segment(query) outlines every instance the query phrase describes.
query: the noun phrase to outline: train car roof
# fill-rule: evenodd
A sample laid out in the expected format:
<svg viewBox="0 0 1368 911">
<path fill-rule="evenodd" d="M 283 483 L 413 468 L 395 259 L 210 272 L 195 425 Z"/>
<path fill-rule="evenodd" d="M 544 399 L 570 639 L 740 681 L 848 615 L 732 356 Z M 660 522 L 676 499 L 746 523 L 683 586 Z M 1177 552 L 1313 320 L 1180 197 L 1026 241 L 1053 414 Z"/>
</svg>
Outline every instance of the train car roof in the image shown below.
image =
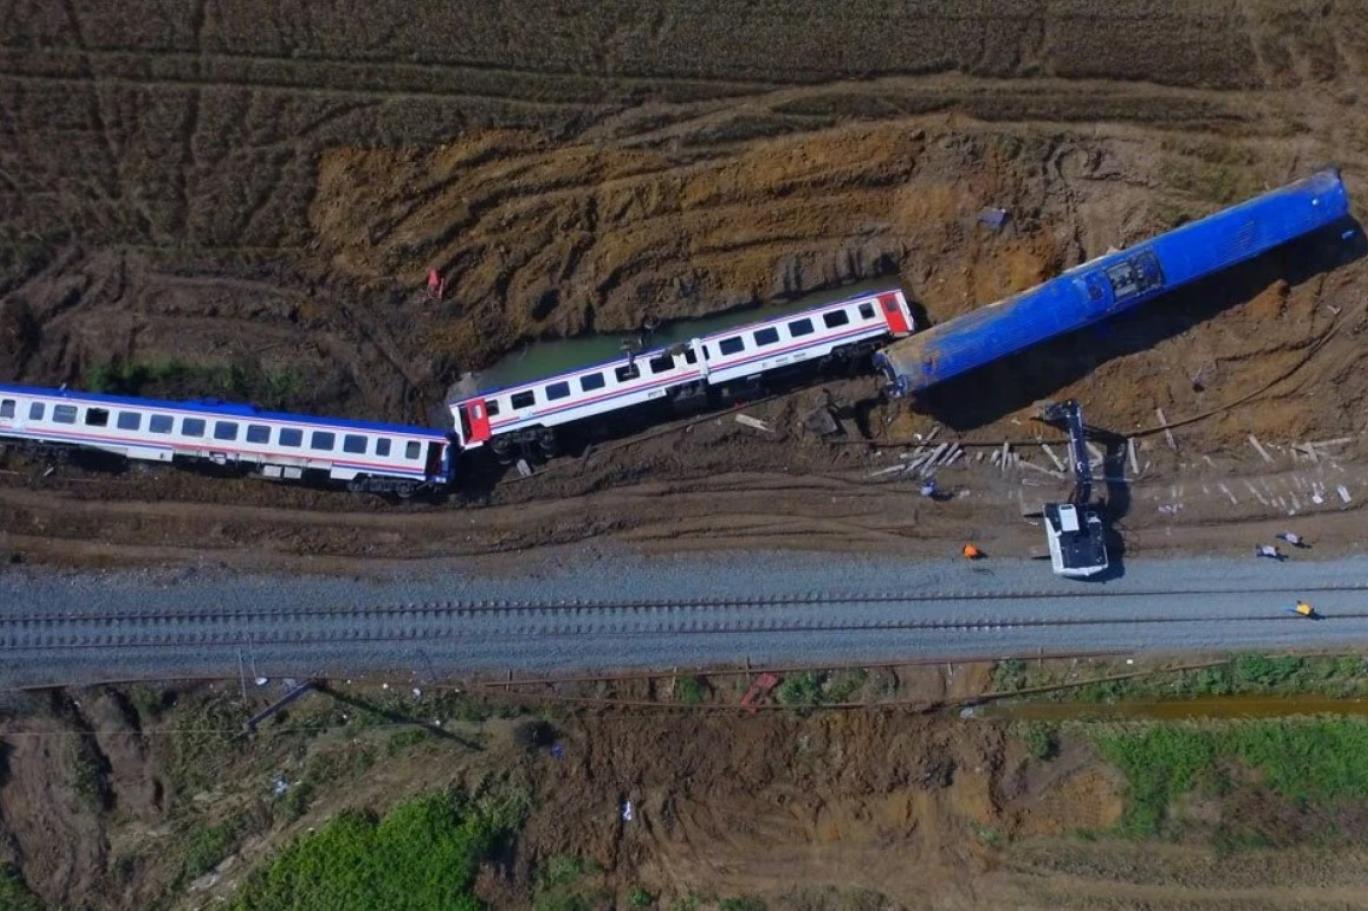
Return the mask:
<svg viewBox="0 0 1368 911">
<path fill-rule="evenodd" d="M 251 404 L 225 402 L 217 399 L 177 400 L 166 400 L 11 384 L 0 383 L 0 393 L 70 399 L 75 402 L 89 402 L 112 405 L 124 405 L 145 408 L 190 411 L 213 415 L 243 419 L 257 419 L 341 428 L 446 439 L 446 433 L 434 428 L 378 422 L 315 416 L 265 410 Z"/>
<path fill-rule="evenodd" d="M 762 325 L 844 305 L 857 301 L 903 290 L 899 284 L 887 287 L 859 292 L 849 296 L 818 304 L 813 303 L 795 304 L 768 314 L 761 314 L 751 310 L 737 311 L 733 314 L 718 314 L 719 317 L 733 316 L 736 321 L 715 327 L 704 333 L 642 350 L 633 355 L 633 360 L 644 360 L 659 355 L 674 346 L 695 338 L 706 341 L 752 325 Z M 609 358 L 593 361 L 552 373 L 529 373 L 527 378 L 477 388 L 475 392 L 448 399 L 448 406 L 554 380 L 609 366 L 625 363 L 629 359 L 625 353 Z M 474 376 L 478 382 L 478 371 Z"/>
</svg>

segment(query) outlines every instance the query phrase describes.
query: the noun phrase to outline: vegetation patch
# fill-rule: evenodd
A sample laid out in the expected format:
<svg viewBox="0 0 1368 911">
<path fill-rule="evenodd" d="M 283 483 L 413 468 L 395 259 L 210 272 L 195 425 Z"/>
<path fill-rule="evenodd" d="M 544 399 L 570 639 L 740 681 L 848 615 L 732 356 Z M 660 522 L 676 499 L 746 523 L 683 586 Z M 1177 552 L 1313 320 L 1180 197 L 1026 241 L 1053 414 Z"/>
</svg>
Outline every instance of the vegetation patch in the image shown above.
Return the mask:
<svg viewBox="0 0 1368 911">
<path fill-rule="evenodd" d="M 677 702 L 688 705 L 697 705 L 702 703 L 704 699 L 704 688 L 698 677 L 690 675 L 676 678 L 674 686 L 674 697 Z"/>
<path fill-rule="evenodd" d="M 577 855 L 560 854 L 549 857 L 538 872 L 533 904 L 535 911 L 588 911 L 592 908 L 603 906 L 607 897 L 602 890 L 593 888 L 585 880 L 587 876 L 601 872 L 598 865 Z"/>
<path fill-rule="evenodd" d="M 256 364 L 240 364 L 207 366 L 191 364 L 173 359 L 139 362 L 109 361 L 92 367 L 85 372 L 84 385 L 89 391 L 127 395 L 149 394 L 182 397 L 214 397 L 251 402 L 273 409 L 284 408 L 297 401 L 304 387 L 299 374 L 291 370 L 267 370 Z"/>
<path fill-rule="evenodd" d="M 0 909 L 7 911 L 44 911 L 44 907 L 40 900 L 29 889 L 23 878 L 17 869 L 8 865 L 0 865 Z"/>
<path fill-rule="evenodd" d="M 813 707 L 825 704 L 838 704 L 852 701 L 865 684 L 869 676 L 864 669 L 850 669 L 828 672 L 811 671 L 789 675 L 775 689 L 776 699 L 782 704 L 797 707 Z"/>
<path fill-rule="evenodd" d="M 215 869 L 235 847 L 239 832 L 239 826 L 235 820 L 211 826 L 198 826 L 189 832 L 186 839 L 187 847 L 183 870 L 185 876 L 190 879 L 195 879 Z"/>
<path fill-rule="evenodd" d="M 1217 795 L 1230 790 L 1226 765 L 1235 763 L 1258 776 L 1264 788 L 1302 808 L 1335 800 L 1368 798 L 1368 722 L 1347 718 L 1325 718 L 1312 720 L 1266 720 L 1201 726 L 1160 724 L 1108 728 L 1093 735 L 1102 755 L 1124 772 L 1128 783 L 1127 803 L 1120 827 L 1124 834 L 1146 838 L 1163 832 L 1173 801 L 1201 783 Z"/>
<path fill-rule="evenodd" d="M 1115 680 L 1103 680 L 1065 688 L 1037 697 L 1061 701 L 1112 702 L 1127 699 L 1153 699 L 1243 695 L 1321 695 L 1337 697 L 1368 696 L 1368 660 L 1356 655 L 1328 656 L 1274 656 L 1254 653 L 1235 656 L 1228 662 L 1210 667 L 1189 669 L 1159 669 L 1147 674 Z M 1029 664 L 1017 658 L 996 663 L 993 674 L 993 690 L 1004 693 L 1078 683 L 1078 675 L 1093 671 L 1100 677 L 1116 670 L 1113 664 L 1098 662 L 1094 664 Z"/>
<path fill-rule="evenodd" d="M 520 800 L 472 801 L 463 796 L 444 793 L 423 797 L 398 805 L 382 818 L 354 811 L 343 812 L 318 831 L 290 845 L 267 868 L 255 870 L 229 907 L 235 911 L 360 911 L 379 908 L 430 911 L 474 911 L 484 906 L 471 892 L 479 866 L 519 824 L 525 807 Z"/>
</svg>

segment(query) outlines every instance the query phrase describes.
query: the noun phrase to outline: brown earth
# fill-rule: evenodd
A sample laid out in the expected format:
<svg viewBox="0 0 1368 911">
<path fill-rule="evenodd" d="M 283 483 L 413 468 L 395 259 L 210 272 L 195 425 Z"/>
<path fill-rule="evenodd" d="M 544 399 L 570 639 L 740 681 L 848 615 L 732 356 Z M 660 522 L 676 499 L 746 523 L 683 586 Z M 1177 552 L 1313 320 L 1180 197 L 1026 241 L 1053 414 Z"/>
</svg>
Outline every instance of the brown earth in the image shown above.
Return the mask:
<svg viewBox="0 0 1368 911">
<path fill-rule="evenodd" d="M 5 784 L 0 789 L 0 863 L 14 863 L 34 891 L 55 906 L 95 908 L 208 907 L 283 845 L 345 808 L 382 810 L 413 794 L 453 785 L 474 793 L 513 788 L 530 796 L 532 811 L 510 851 L 481 875 L 479 891 L 497 907 L 527 908 L 540 870 L 556 856 L 579 856 L 595 870 L 581 887 L 601 905 L 625 906 L 632 889 L 646 889 L 663 909 L 680 901 L 708 909 L 729 896 L 755 896 L 777 909 L 890 909 L 1360 906 L 1360 853 L 1344 848 L 1330 866 L 1322 855 L 1275 838 L 1276 848 L 1220 852 L 1197 839 L 1174 844 L 1133 842 L 1106 834 L 1122 816 L 1125 782 L 1097 756 L 1084 730 L 1060 729 L 1055 755 L 1033 759 L 1023 726 L 1007 721 L 962 721 L 956 709 L 926 715 L 906 705 L 862 711 L 736 713 L 706 709 L 708 704 L 736 702 L 747 681 L 735 674 L 708 679 L 704 708 L 517 708 L 514 701 L 481 702 L 447 692 L 410 698 L 406 684 L 340 686 L 338 700 L 312 695 L 249 743 L 234 737 L 250 706 L 239 703 L 236 686 L 84 691 L 4 708 L 0 737 L 7 746 Z M 878 668 L 852 698 L 926 704 L 992 689 L 991 665 Z M 560 694 L 671 701 L 676 682 L 668 679 L 560 687 Z M 564 757 L 528 749 L 525 721 L 548 718 Z M 217 826 L 234 834 L 206 863 L 184 874 L 197 845 Z M 277 780 L 311 791 L 301 803 L 270 796 Z M 443 722 L 437 734 L 415 740 L 406 719 Z M 84 744 L 97 771 L 86 785 L 72 744 Z M 1286 803 L 1262 808 L 1292 825 L 1302 817 Z M 1248 802 L 1238 790 L 1227 807 L 1211 806 L 1205 813 L 1243 812 Z M 630 799 L 635 818 L 623 822 L 620 807 Z M 1083 675 L 1113 672 L 1100 663 Z M 1360 831 L 1343 816 L 1341 832 Z M 389 721 L 364 712 L 383 709 Z"/>
</svg>

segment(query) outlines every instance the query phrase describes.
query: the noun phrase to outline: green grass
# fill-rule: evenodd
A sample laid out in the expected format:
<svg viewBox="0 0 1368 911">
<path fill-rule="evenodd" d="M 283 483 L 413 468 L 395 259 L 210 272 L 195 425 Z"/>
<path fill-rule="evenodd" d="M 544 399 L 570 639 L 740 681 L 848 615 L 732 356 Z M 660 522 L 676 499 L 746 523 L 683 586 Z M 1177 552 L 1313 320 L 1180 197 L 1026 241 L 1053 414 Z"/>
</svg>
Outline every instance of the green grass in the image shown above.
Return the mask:
<svg viewBox="0 0 1368 911">
<path fill-rule="evenodd" d="M 1058 730 L 1054 725 L 1043 723 L 1031 723 L 1026 725 L 1022 736 L 1032 757 L 1038 760 L 1045 761 L 1050 759 L 1057 755 L 1059 747 L 1058 740 Z"/>
<path fill-rule="evenodd" d="M 576 855 L 558 854 L 550 857 L 537 872 L 537 882 L 533 900 L 534 911 L 586 911 L 603 905 L 605 896 L 598 890 L 587 888 L 583 881 L 587 875 L 602 872 L 597 864 Z"/>
<path fill-rule="evenodd" d="M 764 901 L 752 896 L 739 896 L 722 899 L 719 903 L 719 911 L 767 911 L 767 907 Z"/>
<path fill-rule="evenodd" d="M 1224 665 L 1188 670 L 1158 670 L 1142 676 L 1074 686 L 1036 697 L 1061 701 L 1112 702 L 1127 699 L 1183 698 L 1236 695 L 1322 695 L 1338 697 L 1368 696 L 1368 661 L 1358 656 L 1271 656 L 1255 653 L 1236 656 Z M 1054 664 L 1034 665 L 1014 659 L 997 663 L 993 671 L 993 689 L 1002 693 L 1075 682 L 1069 675 L 1075 672 L 1070 666 Z M 1084 666 L 1082 673 L 1103 676 L 1117 672 L 1115 666 L 1099 662 Z"/>
<path fill-rule="evenodd" d="M 386 744 L 386 754 L 390 757 L 394 757 L 429 739 L 430 735 L 428 729 L 417 727 L 397 732 L 391 735 Z"/>
<path fill-rule="evenodd" d="M 702 703 L 704 698 L 704 690 L 702 684 L 696 676 L 684 676 L 676 679 L 674 689 L 674 697 L 677 702 L 688 705 L 697 705 Z"/>
<path fill-rule="evenodd" d="M 1265 786 L 1284 798 L 1298 803 L 1323 802 L 1347 798 L 1368 798 L 1368 721 L 1345 718 L 1327 718 L 1303 721 L 1289 720 L 1252 721 L 1219 725 L 1155 725 L 1112 727 L 1093 735 L 1103 756 L 1123 771 L 1128 781 L 1127 803 L 1121 824 L 1122 833 L 1136 837 L 1149 837 L 1162 833 L 1172 801 L 1202 781 L 1218 792 L 1231 786 L 1220 764 L 1233 760 L 1259 772 Z"/>
<path fill-rule="evenodd" d="M 813 671 L 788 675 L 775 689 L 775 697 L 781 704 L 797 707 L 809 707 L 818 705 L 821 698 L 821 682 L 818 674 Z"/>
<path fill-rule="evenodd" d="M 630 908 L 643 909 L 653 906 L 656 900 L 655 896 L 644 888 L 640 886 L 635 886 L 628 894 L 628 904 Z"/>
<path fill-rule="evenodd" d="M 44 911 L 43 903 L 28 888 L 19 871 L 14 867 L 7 865 L 0 865 L 0 908 L 4 911 Z"/>
<path fill-rule="evenodd" d="M 106 801 L 106 787 L 103 776 L 103 763 L 97 747 L 92 736 L 84 735 L 70 739 L 69 760 L 71 764 L 73 790 L 86 806 L 97 811 L 104 808 Z"/>
<path fill-rule="evenodd" d="M 132 395 L 154 392 L 161 394 L 190 397 L 219 397 L 230 400 L 253 402 L 268 408 L 283 408 L 294 402 L 305 388 L 300 376 L 292 370 L 269 371 L 256 364 L 199 365 L 171 359 L 139 362 L 110 361 L 92 366 L 85 373 L 84 386 L 88 391 Z"/>
<path fill-rule="evenodd" d="M 475 803 L 459 796 L 446 793 L 421 797 L 397 806 L 382 818 L 353 811 L 342 813 L 317 832 L 291 844 L 267 867 L 253 872 L 229 907 L 233 911 L 366 911 L 378 908 L 418 911 L 472 911 L 484 906 L 471 892 L 479 865 L 520 822 L 524 807 L 520 800 Z"/>
<path fill-rule="evenodd" d="M 213 826 L 199 826 L 191 830 L 185 838 L 186 852 L 183 868 L 185 876 L 190 879 L 195 879 L 213 870 L 234 849 L 239 832 L 239 826 L 234 820 Z"/>
</svg>

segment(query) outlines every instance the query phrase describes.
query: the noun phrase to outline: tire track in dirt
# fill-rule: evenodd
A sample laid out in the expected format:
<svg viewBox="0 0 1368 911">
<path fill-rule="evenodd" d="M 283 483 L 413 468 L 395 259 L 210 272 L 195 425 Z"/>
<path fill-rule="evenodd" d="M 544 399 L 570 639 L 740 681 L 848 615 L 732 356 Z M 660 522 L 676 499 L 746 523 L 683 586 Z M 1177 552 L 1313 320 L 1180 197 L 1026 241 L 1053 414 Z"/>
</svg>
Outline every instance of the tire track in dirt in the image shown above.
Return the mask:
<svg viewBox="0 0 1368 911">
<path fill-rule="evenodd" d="M 668 84 L 734 87 L 740 94 L 751 90 L 792 84 L 783 80 L 737 79 L 718 77 L 621 72 L 602 74 L 570 69 L 540 68 L 520 68 L 503 65 L 470 61 L 431 61 L 419 63 L 384 57 L 329 57 L 312 54 L 306 58 L 256 53 L 182 51 L 170 49 L 67 46 L 46 44 L 39 48 L 17 45 L 0 44 L 0 52 L 28 56 L 74 56 L 123 62 L 129 59 L 166 60 L 191 63 L 201 61 L 208 64 L 223 63 L 279 66 L 304 70 L 328 67 L 357 70 L 389 70 L 393 72 L 445 76 L 474 72 L 519 78 L 555 80 L 567 77 L 602 83 L 607 86 L 643 84 L 649 86 Z M 196 17 L 202 27 L 202 9 Z"/>
</svg>

